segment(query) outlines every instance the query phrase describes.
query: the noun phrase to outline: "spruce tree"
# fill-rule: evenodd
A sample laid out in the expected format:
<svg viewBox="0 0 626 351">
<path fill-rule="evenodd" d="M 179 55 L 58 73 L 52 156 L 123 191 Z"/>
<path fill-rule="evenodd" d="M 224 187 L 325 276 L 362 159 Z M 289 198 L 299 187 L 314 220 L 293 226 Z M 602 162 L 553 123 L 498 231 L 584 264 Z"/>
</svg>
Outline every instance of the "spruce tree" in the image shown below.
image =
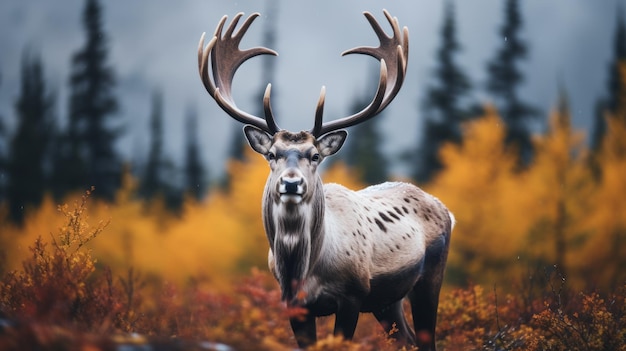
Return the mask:
<svg viewBox="0 0 626 351">
<path fill-rule="evenodd" d="M 441 45 L 437 52 L 437 66 L 433 72 L 434 83 L 428 87 L 424 104 L 424 113 L 423 136 L 422 141 L 418 148 L 417 157 L 412 157 L 414 166 L 414 179 L 419 182 L 427 182 L 443 167 L 439 155 L 439 150 L 445 142 L 453 142 L 458 143 L 462 140 L 461 122 L 469 118 L 476 111 L 472 111 L 467 101 L 471 86 L 469 78 L 455 60 L 456 55 L 460 52 L 461 46 L 458 41 L 456 31 L 456 25 L 453 2 L 447 1 L 445 7 L 443 24 L 441 30 Z"/>
<path fill-rule="evenodd" d="M 178 212 L 182 205 L 182 195 L 180 187 L 176 185 L 177 181 L 178 172 L 170 159 L 165 156 L 164 127 L 163 102 L 163 96 L 161 91 L 155 90 L 152 95 L 151 104 L 152 104 L 150 118 L 150 147 L 147 161 L 139 189 L 139 194 L 147 203 L 158 198 L 163 200 L 167 209 L 174 212 Z"/>
<path fill-rule="evenodd" d="M 523 23 L 517 0 L 507 0 L 505 6 L 505 20 L 499 32 L 503 44 L 497 51 L 495 56 L 487 65 L 488 80 L 487 85 L 487 91 L 492 94 L 496 105 L 506 125 L 507 133 L 505 140 L 506 145 L 514 147 L 518 154 L 519 166 L 525 166 L 531 162 L 533 154 L 533 148 L 531 140 L 530 118 L 537 115 L 535 108 L 521 100 L 518 94 L 518 89 L 523 82 L 524 78 L 518 63 L 528 55 L 527 43 L 519 36 Z"/>
<path fill-rule="evenodd" d="M 605 116 L 606 112 L 615 113 L 619 106 L 619 95 L 623 88 L 623 84 L 620 73 L 620 65 L 626 63 L 626 27 L 622 7 L 617 13 L 616 26 L 613 41 L 613 58 L 608 67 L 608 71 L 607 90 L 608 94 L 604 99 L 600 99 L 596 105 L 596 113 L 592 128 L 591 146 L 594 151 L 598 151 L 602 143 L 603 138 L 606 132 L 606 125 Z"/>
<path fill-rule="evenodd" d="M 6 154 L 6 132 L 4 122 L 4 117 L 0 114 L 0 203 L 4 202 L 6 191 L 6 178 L 5 174 L 6 170 L 6 158 L 5 160 Z M 0 74 L 0 84 L 2 77 Z"/>
<path fill-rule="evenodd" d="M 150 146 L 146 165 L 143 174 L 139 190 L 140 196 L 148 202 L 158 195 L 164 196 L 167 187 L 165 184 L 165 162 L 163 154 L 163 97 L 160 91 L 155 90 L 152 95 L 151 101 L 150 126 L 149 124 L 150 136 Z"/>
<path fill-rule="evenodd" d="M 384 111 L 377 116 L 353 127 L 350 133 L 352 137 L 348 138 L 345 152 L 339 156 L 344 159 L 347 164 L 356 171 L 362 181 L 367 184 L 375 184 L 383 182 L 388 179 L 388 175 L 389 163 L 382 150 L 383 140 L 380 128 L 380 121 L 384 119 Z M 363 98 L 355 100 L 352 110 L 357 111 L 361 110 L 365 105 L 369 103 L 369 99 Z"/>
<path fill-rule="evenodd" d="M 112 125 L 113 118 L 118 109 L 118 103 L 113 91 L 115 87 L 115 79 L 112 67 L 107 64 L 108 48 L 108 37 L 102 27 L 102 8 L 97 0 L 86 0 L 83 16 L 83 24 L 86 36 L 85 45 L 72 58 L 70 85 L 69 122 L 66 140 L 66 149 L 65 161 L 69 163 L 64 171 L 68 177 L 70 191 L 95 185 L 95 196 L 112 201 L 121 181 L 121 160 L 113 144 L 122 132 L 119 128 Z"/>
<path fill-rule="evenodd" d="M 186 118 L 186 127 L 185 138 L 186 142 L 185 157 L 185 192 L 198 201 L 204 197 L 206 189 L 205 170 L 202 164 L 200 150 L 200 146 L 198 140 L 197 119 L 197 115 L 194 110 L 189 109 Z"/>
<path fill-rule="evenodd" d="M 7 194 L 10 219 L 19 224 L 23 222 L 25 209 L 38 206 L 41 202 L 46 188 L 46 176 L 44 165 L 46 164 L 53 125 L 53 98 L 45 84 L 43 68 L 39 57 L 24 54 L 22 60 L 20 94 L 15 103 L 15 111 L 18 119 L 16 130 L 10 142 L 10 153 L 7 164 Z"/>
</svg>

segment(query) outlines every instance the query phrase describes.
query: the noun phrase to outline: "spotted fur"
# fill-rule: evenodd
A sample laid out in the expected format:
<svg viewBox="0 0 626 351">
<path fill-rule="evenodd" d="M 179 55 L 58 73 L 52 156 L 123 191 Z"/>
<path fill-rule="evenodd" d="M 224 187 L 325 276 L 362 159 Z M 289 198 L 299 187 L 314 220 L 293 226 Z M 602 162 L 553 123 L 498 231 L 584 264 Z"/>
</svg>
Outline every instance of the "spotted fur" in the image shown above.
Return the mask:
<svg viewBox="0 0 626 351">
<path fill-rule="evenodd" d="M 409 46 L 408 27 L 400 28 L 398 19 L 383 11 L 393 33 L 389 36 L 370 12 L 363 12 L 380 42 L 379 46 L 355 47 L 342 54 L 366 54 L 380 62 L 380 73 L 377 91 L 372 101 L 359 112 L 327 122 L 323 121 L 325 87 L 321 90 L 315 113 L 314 127 L 308 132 L 291 133 L 280 129 L 276 123 L 270 103 L 271 85 L 267 86 L 263 99 L 264 119 L 237 108 L 232 95 L 232 79 L 241 64 L 258 55 L 277 53 L 263 46 L 240 51 L 239 44 L 250 25 L 259 14 L 251 14 L 235 32 L 242 13 L 236 15 L 224 32 L 227 16 L 221 19 L 210 42 L 204 47 L 204 33 L 198 43 L 198 70 L 205 88 L 223 110 L 235 119 L 245 124 L 244 132 L 252 148 L 268 160 L 271 170 L 265 189 L 263 201 L 263 219 L 270 247 L 268 258 L 270 268 L 281 286 L 282 298 L 290 305 L 305 307 L 309 312 L 304 320 L 292 318 L 290 322 L 299 345 L 305 347 L 316 340 L 315 316 L 336 314 L 335 333 L 351 339 L 361 311 L 371 311 L 389 333 L 393 326 L 398 330 L 393 336 L 401 343 L 417 345 L 420 350 L 434 349 L 434 335 L 438 300 L 454 219 L 440 202 L 411 185 L 403 183 L 388 183 L 353 192 L 338 185 L 323 185 L 316 169 L 324 158 L 336 153 L 344 143 L 348 133 L 341 129 L 356 125 L 377 115 L 387 107 L 399 92 L 406 76 Z M 405 295 L 410 299 L 416 335 L 408 326 L 402 310 L 402 299 Z"/>
<path fill-rule="evenodd" d="M 253 127 L 246 127 L 246 133 L 251 146 L 267 158 L 271 169 L 263 196 L 263 220 L 270 247 L 268 258 L 269 267 L 280 285 L 283 300 L 289 305 L 308 308 L 309 313 L 304 321 L 293 319 L 291 323 L 300 347 L 315 341 L 315 317 L 336 314 L 335 332 L 351 338 L 360 312 L 372 312 L 388 332 L 394 324 L 399 331 L 393 335 L 402 343 L 418 345 L 421 350 L 434 348 L 434 334 L 438 299 L 454 221 L 454 217 L 439 200 L 411 184 L 399 182 L 389 182 L 354 191 L 337 184 L 323 184 L 316 168 L 324 157 L 331 155 L 341 147 L 346 134 L 323 136 L 317 139 L 307 132 L 295 133 L 283 131 L 271 136 Z M 401 301 L 407 295 L 413 306 L 414 327 L 419 337 L 409 327 L 403 315 Z M 289 188 L 284 185 L 286 179 L 291 184 Z"/>
</svg>

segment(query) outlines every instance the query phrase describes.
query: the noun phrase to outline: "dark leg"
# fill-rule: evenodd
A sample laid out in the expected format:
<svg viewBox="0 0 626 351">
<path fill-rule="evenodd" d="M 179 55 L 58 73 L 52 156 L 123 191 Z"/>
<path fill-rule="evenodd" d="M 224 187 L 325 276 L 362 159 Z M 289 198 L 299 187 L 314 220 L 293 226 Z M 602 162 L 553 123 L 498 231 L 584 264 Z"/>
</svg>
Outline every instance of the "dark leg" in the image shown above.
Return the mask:
<svg viewBox="0 0 626 351">
<path fill-rule="evenodd" d="M 359 316 L 360 310 L 360 303 L 349 299 L 345 299 L 339 302 L 338 310 L 336 314 L 334 333 L 336 335 L 342 335 L 346 340 L 351 340 L 354 334 Z"/>
<path fill-rule="evenodd" d="M 431 350 L 436 350 L 435 339 L 435 334 L 439 296 L 443 280 L 449 245 L 449 234 L 447 235 L 442 235 L 440 242 L 431 244 L 427 251 L 425 258 L 425 273 L 417 282 L 408 296 L 410 300 L 416 337 L 416 343 L 420 351 Z"/>
<path fill-rule="evenodd" d="M 401 300 L 383 309 L 374 312 L 374 315 L 389 336 L 395 339 L 401 345 L 415 345 L 415 335 L 409 327 L 404 314 L 402 304 L 403 300 Z M 395 324 L 397 332 L 390 334 Z"/>
<path fill-rule="evenodd" d="M 316 323 L 315 316 L 309 316 L 307 315 L 304 320 L 300 318 L 295 317 L 290 319 L 290 323 L 295 337 L 299 347 L 303 349 L 316 343 Z"/>
<path fill-rule="evenodd" d="M 420 350 L 435 350 L 435 331 L 437 315 L 438 301 L 439 290 L 433 291 L 434 287 L 428 281 L 422 280 L 415 285 L 413 290 L 409 295 L 414 323 L 416 338 L 416 344 Z"/>
</svg>

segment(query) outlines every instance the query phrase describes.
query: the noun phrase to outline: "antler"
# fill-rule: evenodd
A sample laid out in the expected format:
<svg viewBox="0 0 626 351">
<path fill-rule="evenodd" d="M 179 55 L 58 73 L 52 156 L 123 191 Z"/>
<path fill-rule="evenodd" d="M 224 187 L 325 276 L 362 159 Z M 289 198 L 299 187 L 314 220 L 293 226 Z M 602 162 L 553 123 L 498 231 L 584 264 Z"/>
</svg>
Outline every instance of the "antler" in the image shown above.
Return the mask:
<svg viewBox="0 0 626 351">
<path fill-rule="evenodd" d="M 239 12 L 234 18 L 224 34 L 221 34 L 228 16 L 222 17 L 216 29 L 213 37 L 203 50 L 205 33 L 201 36 L 198 48 L 198 66 L 201 79 L 208 93 L 215 99 L 219 106 L 233 118 L 243 123 L 253 125 L 271 134 L 276 133 L 279 129 L 275 122 L 270 103 L 271 84 L 267 85 L 263 99 L 265 119 L 250 114 L 237 108 L 232 96 L 231 86 L 235 73 L 239 66 L 249 59 L 258 55 L 267 54 L 277 56 L 276 52 L 267 48 L 260 47 L 244 50 L 239 50 L 239 45 L 246 32 L 259 13 L 254 13 L 248 17 L 237 32 L 233 34 L 239 20 L 244 14 Z M 211 60 L 213 82 L 209 76 L 209 55 Z"/>
<path fill-rule="evenodd" d="M 319 98 L 315 116 L 315 123 L 311 133 L 317 137 L 334 130 L 350 127 L 373 117 L 382 111 L 394 98 L 399 92 L 405 77 L 408 59 L 408 28 L 404 27 L 401 34 L 397 18 L 391 16 L 387 10 L 383 11 L 393 30 L 393 36 L 388 37 L 371 13 L 363 12 L 380 41 L 380 47 L 359 47 L 343 52 L 342 56 L 356 53 L 372 56 L 381 62 L 380 78 L 377 92 L 372 102 L 361 111 L 350 116 L 322 124 L 322 119 L 325 96 L 325 90 L 323 86 Z"/>
</svg>

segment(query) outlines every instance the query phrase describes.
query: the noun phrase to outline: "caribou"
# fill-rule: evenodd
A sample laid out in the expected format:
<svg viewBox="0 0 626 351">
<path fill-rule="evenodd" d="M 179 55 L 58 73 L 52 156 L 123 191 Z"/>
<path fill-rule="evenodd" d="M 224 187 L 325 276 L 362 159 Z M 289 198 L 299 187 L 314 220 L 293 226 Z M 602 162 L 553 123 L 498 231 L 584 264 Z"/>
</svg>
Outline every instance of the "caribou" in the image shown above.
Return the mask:
<svg viewBox="0 0 626 351">
<path fill-rule="evenodd" d="M 236 27 L 243 13 L 237 14 L 224 32 L 227 15 L 221 19 L 212 38 L 205 47 L 205 33 L 201 37 L 198 48 L 199 75 L 208 93 L 227 114 L 245 125 L 243 131 L 251 148 L 266 158 L 270 169 L 262 200 L 262 216 L 269 247 L 268 260 L 269 268 L 280 285 L 282 299 L 288 306 L 306 308 L 306 315 L 289 318 L 298 345 L 303 348 L 316 342 L 316 317 L 335 314 L 334 334 L 352 339 L 360 312 L 371 312 L 387 332 L 401 344 L 418 346 L 420 350 L 434 350 L 438 302 L 455 218 L 438 199 L 415 186 L 405 182 L 388 182 L 353 191 L 337 184 L 323 184 L 318 169 L 323 160 L 339 151 L 347 137 L 346 128 L 368 120 L 382 111 L 397 95 L 406 75 L 408 52 L 408 28 L 400 29 L 398 20 L 383 9 L 393 33 L 389 37 L 370 12 L 363 12 L 381 43 L 378 47 L 359 47 L 346 51 L 342 55 L 357 53 L 371 56 L 380 61 L 380 76 L 376 93 L 370 104 L 355 114 L 326 122 L 322 119 L 325 95 L 323 86 L 316 108 L 314 126 L 310 131 L 292 132 L 278 128 L 270 104 L 271 84 L 267 85 L 263 99 L 264 118 L 238 109 L 233 98 L 231 88 L 234 75 L 239 66 L 249 59 L 261 54 L 278 55 L 273 50 L 263 47 L 239 50 L 240 42 L 258 13 L 251 14 L 236 32 Z M 414 330 L 410 329 L 404 313 L 403 301 L 406 296 L 410 302 Z"/>
</svg>

